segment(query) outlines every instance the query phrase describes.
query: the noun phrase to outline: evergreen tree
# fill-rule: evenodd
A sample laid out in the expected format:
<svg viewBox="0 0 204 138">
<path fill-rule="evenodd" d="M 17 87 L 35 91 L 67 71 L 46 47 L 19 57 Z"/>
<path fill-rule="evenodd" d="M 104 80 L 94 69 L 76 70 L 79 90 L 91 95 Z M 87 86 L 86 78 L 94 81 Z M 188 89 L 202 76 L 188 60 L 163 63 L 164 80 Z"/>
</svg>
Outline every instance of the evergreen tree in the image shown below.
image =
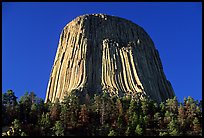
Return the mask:
<svg viewBox="0 0 204 138">
<path fill-rule="evenodd" d="M 173 116 L 177 116 L 178 112 L 178 101 L 176 97 L 175 98 L 175 95 L 173 99 L 167 99 L 166 102 L 166 110 L 167 110 L 172 113 L 175 115 Z"/>
<path fill-rule="evenodd" d="M 20 111 L 20 120 L 24 122 L 26 124 L 28 124 L 30 120 L 30 114 L 32 103 L 31 99 L 28 92 L 27 91 L 24 95 L 24 96 L 21 97 L 19 101 Z"/>
<path fill-rule="evenodd" d="M 60 121 L 62 122 L 64 130 L 66 131 L 68 129 L 68 125 L 70 121 L 70 116 L 68 104 L 65 103 L 67 102 L 63 102 L 61 106 Z"/>
<path fill-rule="evenodd" d="M 195 117 L 192 123 L 193 123 L 193 135 L 197 136 L 201 135 L 199 136 L 202 136 L 202 130 L 201 125 L 197 117 Z"/>
<path fill-rule="evenodd" d="M 21 124 L 19 120 L 15 119 L 12 123 L 13 127 L 13 136 L 20 136 L 21 135 L 22 127 L 21 129 Z"/>
<path fill-rule="evenodd" d="M 118 98 L 116 102 L 116 107 L 118 111 L 117 112 L 119 116 L 122 116 L 123 114 L 123 108 L 121 100 Z"/>
<path fill-rule="evenodd" d="M 2 93 L 2 108 L 3 124 L 6 125 L 10 125 L 13 120 L 14 122 L 14 119 L 18 118 L 18 110 L 19 110 L 18 108 L 17 97 L 16 97 L 14 92 L 12 90 L 8 90 L 6 93 Z"/>
<path fill-rule="evenodd" d="M 38 121 L 37 119 L 41 117 L 41 116 L 44 111 L 44 102 L 42 98 L 38 98 L 34 92 L 31 92 L 30 95 L 27 91 L 24 95 L 24 96 L 21 97 L 19 101 L 20 115 L 20 120 L 27 124 L 31 123 L 32 124 L 36 124 L 37 120 Z"/>
<path fill-rule="evenodd" d="M 110 136 L 117 136 L 116 132 L 114 130 L 110 130 L 109 134 L 107 135 Z"/>
<path fill-rule="evenodd" d="M 81 109 L 79 113 L 79 121 L 83 126 L 87 126 L 89 122 L 89 117 L 88 110 L 85 104 L 84 103 L 81 107 Z"/>
<path fill-rule="evenodd" d="M 109 118 L 110 120 L 111 110 L 113 110 L 112 107 L 111 103 L 112 105 L 112 103 L 110 99 L 110 97 L 108 97 L 107 93 L 104 93 L 101 98 L 101 103 L 100 107 L 101 105 L 100 110 L 100 119 L 101 125 L 104 125 L 105 123 L 110 121 Z"/>
<path fill-rule="evenodd" d="M 180 104 L 180 106 L 178 108 L 178 119 L 179 129 L 181 133 L 181 135 L 185 135 L 187 129 L 186 124 L 187 126 L 186 122 L 186 118 L 187 118 L 186 112 L 182 104 Z"/>
<path fill-rule="evenodd" d="M 139 116 L 135 113 L 137 112 L 134 112 L 132 117 L 130 119 L 131 123 L 127 125 L 131 126 L 130 127 L 130 135 L 134 135 L 135 130 L 137 126 L 138 124 L 139 126 Z"/>
<path fill-rule="evenodd" d="M 180 134 L 178 128 L 178 123 L 176 119 L 172 119 L 168 125 L 167 128 L 168 126 L 168 132 L 170 136 L 179 136 Z"/>
<path fill-rule="evenodd" d="M 202 101 L 201 99 L 198 105 L 198 106 L 201 112 L 202 110 Z"/>
<path fill-rule="evenodd" d="M 131 129 L 128 125 L 127 128 L 125 132 L 125 136 L 132 136 L 130 135 L 131 133 Z"/>
<path fill-rule="evenodd" d="M 65 95 L 64 99 L 62 103 L 60 116 L 62 123 L 63 121 L 64 127 L 65 130 L 69 128 L 75 128 L 77 123 L 78 118 L 79 106 L 79 100 L 77 96 L 73 93 L 68 94 L 70 95 Z"/>
<path fill-rule="evenodd" d="M 135 129 L 135 135 L 137 136 L 141 136 L 143 132 L 142 129 L 139 124 L 138 124 Z"/>
<path fill-rule="evenodd" d="M 161 113 L 157 112 L 155 113 L 153 119 L 154 117 L 154 128 L 153 128 L 155 132 L 156 130 L 155 134 L 156 133 L 155 135 L 158 135 L 157 132 L 159 128 L 159 124 L 161 120 L 160 114 Z"/>
<path fill-rule="evenodd" d="M 195 101 L 192 97 L 184 98 L 184 102 L 178 104 L 176 97 L 169 99 L 159 104 L 152 100 L 145 97 L 142 99 L 138 99 L 139 97 L 133 97 L 125 96 L 121 98 L 110 97 L 106 93 L 102 95 L 95 95 L 92 100 L 86 95 L 82 106 L 78 97 L 75 93 L 71 93 L 65 96 L 62 102 L 58 100 L 53 103 L 50 102 L 44 103 L 43 99 L 37 97 L 34 92 L 28 93 L 27 91 L 20 99 L 18 104 L 17 98 L 12 90 L 8 90 L 7 93 L 2 94 L 2 109 L 3 125 L 12 125 L 12 131 L 10 131 L 10 135 L 21 136 L 29 135 L 38 136 L 36 135 L 45 136 L 59 136 L 80 135 L 103 136 L 139 136 L 143 135 L 148 136 L 181 136 L 202 136 L 202 101 L 198 102 L 198 100 Z M 2 135 L 6 135 L 5 131 L 8 128 L 4 127 Z"/>
<path fill-rule="evenodd" d="M 53 124 L 61 118 L 59 118 L 61 111 L 61 107 L 58 97 L 55 102 L 50 108 L 50 118 Z"/>
<path fill-rule="evenodd" d="M 117 118 L 116 122 L 116 126 L 117 134 L 120 135 L 118 136 L 123 135 L 124 131 L 123 133 L 124 130 L 123 129 L 125 126 L 126 125 L 124 119 L 124 115 L 123 108 L 122 104 L 121 99 L 117 99 L 116 103 L 115 107 L 116 105 L 117 112 L 116 110 L 116 115 L 115 115 Z"/>
<path fill-rule="evenodd" d="M 39 125 L 41 128 L 41 132 L 42 130 L 41 134 L 44 136 L 50 136 L 51 135 L 50 132 L 51 126 L 50 117 L 49 113 L 43 113 L 41 119 L 39 121 Z"/>
<path fill-rule="evenodd" d="M 12 91 L 14 90 L 9 90 L 5 93 L 2 93 L 2 103 L 6 106 L 13 106 L 17 105 L 17 97 L 16 97 L 14 92 Z"/>
<path fill-rule="evenodd" d="M 95 94 L 94 97 L 94 102 L 92 107 L 97 114 L 99 114 L 101 109 L 102 100 L 100 96 Z"/>
<path fill-rule="evenodd" d="M 159 136 L 168 136 L 168 133 L 166 132 L 159 132 Z"/>
<path fill-rule="evenodd" d="M 61 121 L 56 121 L 54 127 L 52 129 L 54 133 L 53 136 L 64 136 L 64 129 Z"/>
<path fill-rule="evenodd" d="M 141 107 L 143 115 L 147 115 L 149 111 L 149 109 L 148 104 L 149 106 L 148 100 L 145 96 L 141 101 Z"/>
<path fill-rule="evenodd" d="M 29 114 L 30 116 L 30 123 L 35 124 L 36 124 L 38 120 L 37 121 L 38 117 L 38 114 L 37 116 L 38 112 L 38 106 L 37 108 L 38 105 L 34 103 L 34 104 L 31 105 L 31 110 Z"/>
</svg>

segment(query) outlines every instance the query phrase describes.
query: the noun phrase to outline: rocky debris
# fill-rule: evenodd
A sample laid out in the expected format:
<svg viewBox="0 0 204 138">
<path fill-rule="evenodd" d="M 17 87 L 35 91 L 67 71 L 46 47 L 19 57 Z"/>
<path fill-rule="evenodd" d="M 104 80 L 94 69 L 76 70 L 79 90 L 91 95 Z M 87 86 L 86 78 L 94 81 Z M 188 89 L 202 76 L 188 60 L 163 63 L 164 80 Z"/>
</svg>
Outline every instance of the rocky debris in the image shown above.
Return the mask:
<svg viewBox="0 0 204 138">
<path fill-rule="evenodd" d="M 74 90 L 79 90 L 83 92 L 82 94 L 88 93 L 91 94 L 99 94 L 106 90 L 111 95 L 123 96 L 124 95 L 134 95 L 137 93 L 147 94 L 151 98 L 159 102 L 164 101 L 168 98 L 172 98 L 174 96 L 174 92 L 170 82 L 166 79 L 158 52 L 154 45 L 154 44 L 150 37 L 143 28 L 128 20 L 121 18 L 104 14 L 88 14 L 77 17 L 65 26 L 61 33 L 58 47 L 51 73 L 47 89 L 45 102 L 49 101 L 54 102 L 58 97 L 61 102 L 64 96 Z"/>
</svg>

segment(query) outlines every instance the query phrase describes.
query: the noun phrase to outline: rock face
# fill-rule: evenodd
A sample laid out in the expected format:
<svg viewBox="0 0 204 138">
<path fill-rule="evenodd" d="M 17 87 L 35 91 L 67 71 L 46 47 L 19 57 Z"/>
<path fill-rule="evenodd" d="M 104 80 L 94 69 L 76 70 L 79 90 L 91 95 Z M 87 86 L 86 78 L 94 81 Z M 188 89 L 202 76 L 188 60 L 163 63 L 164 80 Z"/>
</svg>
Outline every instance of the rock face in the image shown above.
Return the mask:
<svg viewBox="0 0 204 138">
<path fill-rule="evenodd" d="M 90 94 L 100 94 L 105 90 L 111 95 L 123 96 L 124 94 L 129 95 L 134 95 L 140 93 L 148 95 L 151 98 L 159 102 L 163 101 L 174 96 L 174 92 L 170 83 L 165 76 L 159 54 L 155 47 L 153 42 L 149 36 L 144 30 L 143 28 L 125 19 L 113 16 L 102 14 L 88 14 L 77 17 L 65 26 L 61 34 L 59 43 L 56 55 L 52 69 L 47 89 L 45 102 L 49 101 L 54 102 L 58 97 L 61 102 L 65 95 L 74 90 L 78 90 L 82 91 L 81 94 L 89 93 Z"/>
</svg>

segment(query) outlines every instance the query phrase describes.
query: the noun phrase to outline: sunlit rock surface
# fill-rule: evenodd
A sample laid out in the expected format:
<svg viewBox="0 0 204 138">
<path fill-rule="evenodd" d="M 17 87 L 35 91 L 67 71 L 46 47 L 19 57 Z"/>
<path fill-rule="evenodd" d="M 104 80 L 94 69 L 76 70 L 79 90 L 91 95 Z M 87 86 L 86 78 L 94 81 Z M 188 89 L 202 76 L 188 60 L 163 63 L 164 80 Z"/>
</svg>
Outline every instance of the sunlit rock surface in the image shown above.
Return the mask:
<svg viewBox="0 0 204 138">
<path fill-rule="evenodd" d="M 139 93 L 148 95 L 151 98 L 159 102 L 163 101 L 174 96 L 174 92 L 170 82 L 166 79 L 158 52 L 155 47 L 153 42 L 148 34 L 144 30 L 143 28 L 128 20 L 113 16 L 102 14 L 88 14 L 77 17 L 64 27 L 61 34 L 57 51 L 50 77 L 47 89 L 45 103 L 49 99 L 52 103 L 58 98 L 62 101 L 65 94 L 69 94 L 73 90 L 80 90 L 82 95 L 89 94 L 99 94 L 106 90 L 111 95 L 123 96 L 124 94 L 133 96 Z"/>
</svg>

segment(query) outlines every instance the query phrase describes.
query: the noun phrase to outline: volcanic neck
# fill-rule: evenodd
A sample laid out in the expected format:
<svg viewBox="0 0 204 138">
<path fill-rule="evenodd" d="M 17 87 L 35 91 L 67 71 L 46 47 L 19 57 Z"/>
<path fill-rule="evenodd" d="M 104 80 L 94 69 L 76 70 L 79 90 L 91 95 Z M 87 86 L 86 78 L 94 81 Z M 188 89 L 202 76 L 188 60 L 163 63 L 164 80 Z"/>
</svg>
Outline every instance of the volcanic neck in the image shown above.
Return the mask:
<svg viewBox="0 0 204 138">
<path fill-rule="evenodd" d="M 103 14 L 88 14 L 77 17 L 65 26 L 60 36 L 59 44 L 48 84 L 45 102 L 49 101 L 54 102 L 58 98 L 61 102 L 65 95 L 70 93 L 74 90 L 80 90 L 82 95 L 89 94 L 99 94 L 105 91 L 111 95 L 123 96 L 124 95 L 133 95 L 140 93 L 148 95 L 151 98 L 159 102 L 163 101 L 174 96 L 174 92 L 170 82 L 166 79 L 158 51 L 155 47 L 153 42 L 148 34 L 144 30 L 143 28 L 126 19 Z"/>
</svg>

